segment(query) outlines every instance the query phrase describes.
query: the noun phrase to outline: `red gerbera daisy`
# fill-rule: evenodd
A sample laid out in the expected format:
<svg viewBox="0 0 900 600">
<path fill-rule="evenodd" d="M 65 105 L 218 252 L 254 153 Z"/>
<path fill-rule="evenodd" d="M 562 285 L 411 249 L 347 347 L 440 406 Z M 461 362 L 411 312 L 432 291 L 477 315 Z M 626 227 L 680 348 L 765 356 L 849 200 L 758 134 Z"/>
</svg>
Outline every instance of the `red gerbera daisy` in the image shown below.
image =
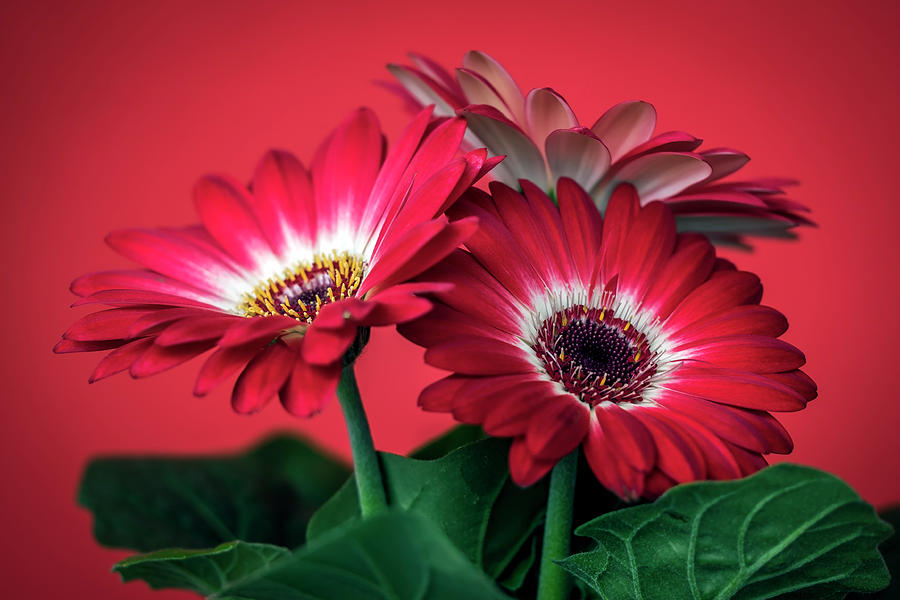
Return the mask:
<svg viewBox="0 0 900 600">
<path fill-rule="evenodd" d="M 74 305 L 103 304 L 114 307 L 85 316 L 65 333 L 55 352 L 109 350 L 90 378 L 95 381 L 127 369 L 134 378 L 153 375 L 215 348 L 199 373 L 194 393 L 202 396 L 234 372 L 240 372 L 231 400 L 237 412 L 255 412 L 277 393 L 287 410 L 299 416 L 314 415 L 334 392 L 343 363 L 354 358 L 367 327 L 395 324 L 422 315 L 431 304 L 415 294 L 436 289 L 435 284 L 403 283 L 444 257 L 475 230 L 474 218 L 450 223 L 439 214 L 494 163 L 480 150 L 455 159 L 466 125 L 461 119 L 447 120 L 425 136 L 432 110 L 424 110 L 411 122 L 387 156 L 380 126 L 372 111 L 360 108 L 338 127 L 320 147 L 309 171 L 291 154 L 272 150 L 261 160 L 249 189 L 228 177 L 206 177 L 196 185 L 194 199 L 203 224 L 184 228 L 127 230 L 111 233 L 106 240 L 115 251 L 141 264 L 145 269 L 91 273 L 73 281 L 72 292 L 83 297 Z"/>
<path fill-rule="evenodd" d="M 451 209 L 451 217 L 479 217 L 479 230 L 466 244 L 469 251 L 458 250 L 423 275 L 424 280 L 454 283 L 453 290 L 434 293 L 438 302 L 432 312 L 399 328 L 406 337 L 427 348 L 426 362 L 454 373 L 424 389 L 419 402 L 425 410 L 451 412 L 459 421 L 481 425 L 490 435 L 514 437 L 509 458 L 513 480 L 527 486 L 542 477 L 559 459 L 581 446 L 594 473 L 604 485 L 626 499 L 656 495 L 675 484 L 692 480 L 738 478 L 765 466 L 764 453 L 790 453 L 793 442 L 769 411 L 799 411 L 816 395 L 815 385 L 799 368 L 806 362 L 800 350 L 778 339 L 788 325 L 777 310 L 759 305 L 762 289 L 758 277 L 717 258 L 710 243 L 699 234 L 677 234 L 671 209 L 659 201 L 640 208 L 633 186 L 621 185 L 613 194 L 604 220 L 589 197 L 572 179 L 560 180 L 557 205 L 536 186 L 523 180 L 524 197 L 502 183 L 491 183 L 492 197 L 475 189 Z"/>
<path fill-rule="evenodd" d="M 415 108 L 435 103 L 437 116 L 464 115 L 470 128 L 469 141 L 472 147 L 486 146 L 492 153 L 509 156 L 491 175 L 515 188 L 519 179 L 528 179 L 550 193 L 559 177 L 571 177 L 589 192 L 603 211 L 613 190 L 622 182 L 634 184 L 643 203 L 659 200 L 669 203 L 682 231 L 700 231 L 717 242 L 742 244 L 742 235 L 794 236 L 787 230 L 799 224 L 810 224 L 805 207 L 785 197 L 782 187 L 793 182 L 785 179 L 760 179 L 747 181 L 721 180 L 742 168 L 750 160 L 746 154 L 726 147 L 697 151 L 703 141 L 678 130 L 654 135 L 657 113 L 651 104 L 639 101 L 622 102 L 608 110 L 589 128 L 580 123 L 569 104 L 552 88 L 538 88 L 524 96 L 511 76 L 496 60 L 481 52 L 469 51 L 455 77 L 434 61 L 419 55 L 411 55 L 413 66 L 388 65 L 400 86 L 388 84 Z"/>
</svg>

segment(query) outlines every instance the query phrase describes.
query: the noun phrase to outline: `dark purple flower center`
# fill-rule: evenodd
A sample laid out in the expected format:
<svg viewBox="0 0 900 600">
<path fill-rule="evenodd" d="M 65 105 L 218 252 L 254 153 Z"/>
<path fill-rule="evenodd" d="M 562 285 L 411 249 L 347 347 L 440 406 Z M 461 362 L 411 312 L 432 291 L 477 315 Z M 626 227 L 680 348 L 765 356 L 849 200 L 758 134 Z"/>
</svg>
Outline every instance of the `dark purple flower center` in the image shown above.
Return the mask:
<svg viewBox="0 0 900 600">
<path fill-rule="evenodd" d="M 607 400 L 618 402 L 631 402 L 640 400 L 640 392 L 657 368 L 646 337 L 628 322 L 616 317 L 611 309 L 589 308 L 579 305 L 556 313 L 541 324 L 537 339 L 532 348 L 543 363 L 547 375 L 564 386 L 566 390 L 592 405 Z"/>
<path fill-rule="evenodd" d="M 606 375 L 609 381 L 629 381 L 639 365 L 634 359 L 636 351 L 631 342 L 622 331 L 612 325 L 587 319 L 580 319 L 571 322 L 562 329 L 556 347 L 561 354 L 570 356 L 572 365 L 582 367 L 586 372 Z"/>
<path fill-rule="evenodd" d="M 321 307 L 331 302 L 353 296 L 359 287 L 363 275 L 364 263 L 360 257 L 345 252 L 327 254 L 317 254 L 311 263 L 301 263 L 257 286 L 245 299 L 239 308 L 246 317 L 257 316 L 282 315 L 292 317 L 301 321 L 312 322 Z"/>
</svg>

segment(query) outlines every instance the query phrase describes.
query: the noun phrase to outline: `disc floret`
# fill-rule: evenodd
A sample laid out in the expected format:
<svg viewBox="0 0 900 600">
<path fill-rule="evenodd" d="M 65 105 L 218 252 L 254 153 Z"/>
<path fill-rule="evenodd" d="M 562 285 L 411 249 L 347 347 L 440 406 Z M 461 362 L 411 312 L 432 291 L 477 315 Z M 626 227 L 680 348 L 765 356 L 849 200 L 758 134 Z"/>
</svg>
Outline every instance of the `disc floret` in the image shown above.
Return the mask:
<svg viewBox="0 0 900 600">
<path fill-rule="evenodd" d="M 256 286 L 252 291 L 246 294 L 237 309 L 239 313 L 247 317 L 279 315 L 291 317 L 299 321 L 311 323 L 320 309 L 326 304 L 354 296 L 360 285 L 364 274 L 365 263 L 361 256 L 345 251 L 333 250 L 329 253 L 321 252 L 314 255 L 312 261 L 301 261 Z"/>
</svg>

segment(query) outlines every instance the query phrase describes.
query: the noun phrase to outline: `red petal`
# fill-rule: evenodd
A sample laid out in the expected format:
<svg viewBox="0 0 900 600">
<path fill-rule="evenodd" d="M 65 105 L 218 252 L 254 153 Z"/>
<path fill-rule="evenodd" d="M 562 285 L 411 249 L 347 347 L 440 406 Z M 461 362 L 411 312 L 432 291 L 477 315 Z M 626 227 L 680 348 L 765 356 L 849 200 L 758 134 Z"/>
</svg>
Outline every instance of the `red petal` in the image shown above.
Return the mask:
<svg viewBox="0 0 900 600">
<path fill-rule="evenodd" d="M 728 405 L 768 411 L 796 411 L 805 407 L 806 401 L 801 394 L 790 388 L 767 377 L 743 371 L 690 365 L 679 367 L 670 380 L 661 385 L 665 388 Z"/>
<path fill-rule="evenodd" d="M 724 405 L 671 391 L 667 391 L 654 399 L 658 404 L 670 410 L 681 414 L 703 425 L 722 439 L 752 451 L 762 453 L 774 452 L 787 454 L 792 450 L 793 444 L 789 435 L 782 425 L 767 412 L 745 409 Z"/>
<path fill-rule="evenodd" d="M 676 343 L 680 341 L 687 343 L 712 338 L 742 335 L 765 336 L 776 338 L 781 335 L 787 330 L 788 324 L 786 319 L 781 313 L 770 307 L 750 304 L 733 307 L 702 319 L 685 327 L 678 332 Z"/>
<path fill-rule="evenodd" d="M 557 461 L 553 460 L 540 460 L 532 456 L 529 452 L 524 438 L 516 438 L 513 442 L 510 449 L 509 460 L 510 475 L 514 483 L 522 487 L 526 487 L 535 483 L 550 471 Z"/>
<path fill-rule="evenodd" d="M 488 338 L 471 336 L 457 338 L 429 348 L 425 355 L 426 362 L 432 366 L 471 375 L 495 375 L 513 373 L 528 373 L 534 371 L 534 367 L 528 359 L 525 351 L 520 348 Z"/>
<path fill-rule="evenodd" d="M 241 346 L 220 348 L 211 354 L 200 370 L 195 385 L 193 393 L 197 396 L 204 396 L 235 372 L 244 368 L 251 359 L 264 350 L 264 344 L 248 344 Z"/>
<path fill-rule="evenodd" d="M 280 333 L 286 330 L 306 327 L 294 319 L 288 317 L 271 315 L 263 317 L 249 317 L 237 322 L 228 329 L 219 341 L 218 345 L 222 347 L 237 346 L 253 341 L 260 340 L 270 341 L 278 337 Z"/>
<path fill-rule="evenodd" d="M 66 339 L 77 341 L 88 341 L 122 339 L 127 338 L 129 329 L 134 321 L 152 310 L 145 308 L 116 308 L 97 312 L 86 315 L 78 321 L 63 334 Z"/>
<path fill-rule="evenodd" d="M 656 449 L 652 437 L 640 420 L 628 411 L 611 402 L 603 402 L 594 409 L 596 418 L 605 438 L 618 454 L 630 463 L 634 468 L 646 472 L 652 469 L 656 459 Z"/>
<path fill-rule="evenodd" d="M 705 472 L 705 464 L 701 452 L 687 436 L 668 423 L 662 421 L 650 414 L 651 410 L 641 409 L 638 416 L 653 438 L 657 451 L 657 465 L 665 473 L 680 483 L 701 479 Z"/>
<path fill-rule="evenodd" d="M 310 417 L 320 412 L 326 402 L 334 398 L 341 371 L 340 363 L 324 366 L 311 365 L 302 359 L 297 359 L 287 381 L 280 391 L 280 401 L 287 411 L 296 416 L 304 418 Z"/>
<path fill-rule="evenodd" d="M 590 410 L 586 404 L 567 394 L 559 397 L 563 402 L 550 401 L 531 417 L 526 435 L 526 440 L 529 452 L 539 459 L 558 460 L 579 446 L 587 434 L 590 418 Z"/>
<path fill-rule="evenodd" d="M 179 365 L 210 349 L 214 344 L 210 341 L 164 347 L 153 344 L 138 358 L 131 364 L 130 373 L 132 377 L 139 378 L 154 375 Z"/>
<path fill-rule="evenodd" d="M 665 329 L 673 334 L 707 316 L 744 304 L 757 304 L 762 292 L 762 288 L 758 277 L 752 273 L 726 270 L 713 273 L 709 280 L 698 287 L 681 302 L 665 322 Z"/>
<path fill-rule="evenodd" d="M 128 369 L 137 357 L 143 354 L 150 346 L 154 342 L 148 338 L 142 338 L 128 343 L 114 350 L 105 356 L 96 367 L 88 381 L 92 383 Z"/>
<path fill-rule="evenodd" d="M 239 413 L 247 414 L 259 411 L 280 389 L 289 375 L 297 354 L 280 341 L 268 346 L 251 361 L 240 375 L 233 390 L 231 402 L 234 410 Z"/>
<path fill-rule="evenodd" d="M 199 317 L 188 317 L 175 322 L 164 329 L 156 338 L 156 343 L 163 346 L 168 346 L 208 340 L 217 340 L 222 337 L 230 326 L 243 321 L 242 317 L 221 314 Z"/>
</svg>

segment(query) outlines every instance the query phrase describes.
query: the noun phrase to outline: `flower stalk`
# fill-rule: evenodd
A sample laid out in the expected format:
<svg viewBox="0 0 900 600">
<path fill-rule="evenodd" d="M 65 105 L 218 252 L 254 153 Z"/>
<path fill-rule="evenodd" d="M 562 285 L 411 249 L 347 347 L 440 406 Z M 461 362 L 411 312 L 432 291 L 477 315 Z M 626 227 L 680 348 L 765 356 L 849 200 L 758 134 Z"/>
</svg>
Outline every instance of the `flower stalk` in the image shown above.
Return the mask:
<svg viewBox="0 0 900 600">
<path fill-rule="evenodd" d="M 387 507 L 387 501 L 378 459 L 374 446 L 367 417 L 362 403 L 352 363 L 343 367 L 337 390 L 338 398 L 343 411 L 351 446 L 355 477 L 362 517 L 369 517 L 385 511 Z"/>
<path fill-rule="evenodd" d="M 568 574 L 554 562 L 568 556 L 572 529 L 574 494 L 577 470 L 578 450 L 576 449 L 557 463 L 551 473 L 538 585 L 537 600 L 565 600 L 568 596 L 570 581 Z"/>
</svg>

